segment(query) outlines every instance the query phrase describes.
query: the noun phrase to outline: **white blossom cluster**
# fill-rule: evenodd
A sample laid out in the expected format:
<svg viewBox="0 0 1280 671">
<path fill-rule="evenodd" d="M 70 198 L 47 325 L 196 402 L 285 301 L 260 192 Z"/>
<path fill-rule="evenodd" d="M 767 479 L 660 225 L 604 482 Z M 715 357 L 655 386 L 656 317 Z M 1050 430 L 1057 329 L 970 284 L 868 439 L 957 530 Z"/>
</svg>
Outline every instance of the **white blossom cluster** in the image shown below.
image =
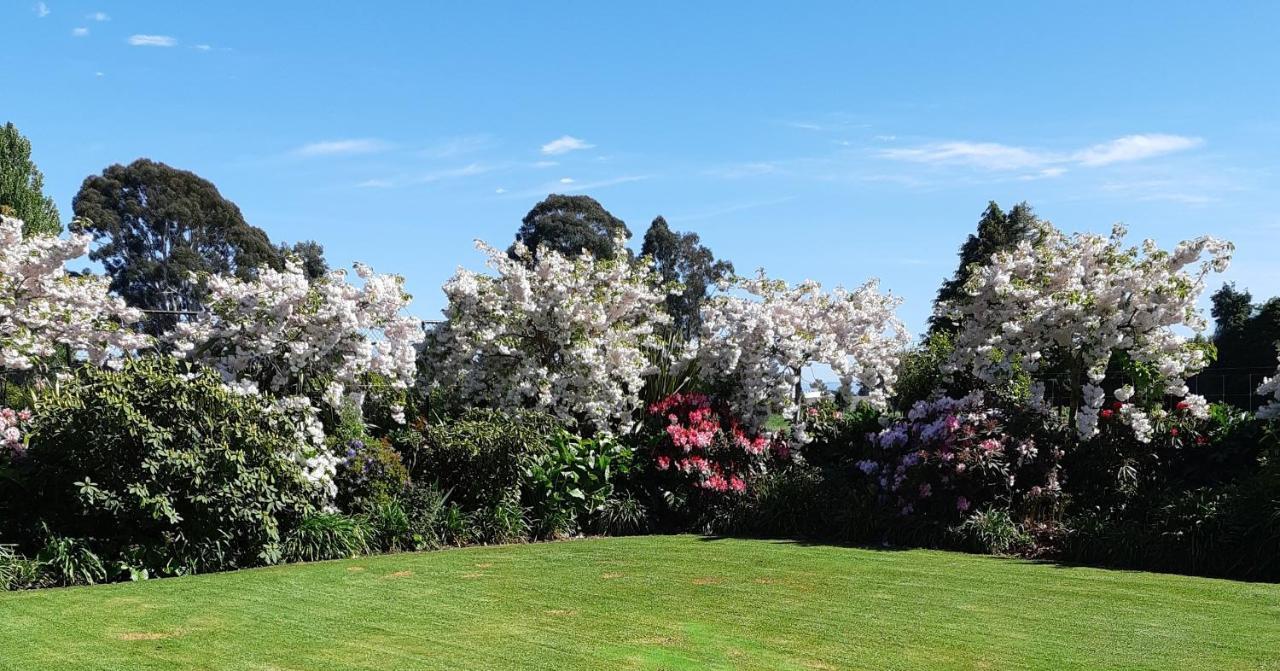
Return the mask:
<svg viewBox="0 0 1280 671">
<path fill-rule="evenodd" d="M 1280 365 L 1278 365 L 1276 376 L 1265 378 L 1257 390 L 1258 394 L 1264 397 L 1269 397 L 1269 402 L 1261 407 L 1257 413 L 1258 419 L 1280 419 Z M 1280 343 L 1277 348 L 1280 350 Z"/>
<path fill-rule="evenodd" d="M 42 233 L 23 239 L 23 221 L 0 215 L 0 370 L 25 370 L 57 352 L 59 346 L 65 346 L 96 364 L 116 364 L 123 353 L 149 346 L 151 339 L 132 330 L 129 326 L 141 320 L 142 314 L 108 293 L 109 285 L 104 278 L 91 275 L 69 275 L 63 264 L 87 253 L 92 237 L 87 234 L 78 234 L 65 239 Z"/>
<path fill-rule="evenodd" d="M 986 383 L 1004 379 L 1018 369 L 1034 374 L 1047 361 L 1061 362 L 1077 371 L 1081 403 L 1076 415 L 1077 433 L 1086 439 L 1095 435 L 1105 394 L 1102 386 L 1113 354 L 1123 352 L 1134 362 L 1147 366 L 1158 382 L 1152 392 L 1186 397 L 1185 379 L 1206 365 L 1202 352 L 1174 330 L 1181 326 L 1200 332 L 1206 323 L 1195 307 L 1209 272 L 1224 272 L 1230 261 L 1233 245 L 1208 236 L 1180 243 L 1172 252 L 1162 250 L 1150 239 L 1138 247 L 1124 247 L 1125 228 L 1116 225 L 1110 238 L 1086 233 L 1069 236 L 1046 224 L 1039 230 L 1035 243 L 1024 241 L 1014 249 L 994 254 L 989 263 L 974 273 L 966 288 L 968 298 L 938 310 L 961 324 L 953 355 L 945 371 L 967 370 Z M 1138 431 L 1145 428 L 1140 408 L 1126 412 L 1125 420 Z"/>
<path fill-rule="evenodd" d="M 728 402 L 757 428 L 775 411 L 793 418 L 798 410 L 797 395 L 804 368 L 818 363 L 830 366 L 848 393 L 856 382 L 868 395 L 869 403 L 882 408 L 893 389 L 900 354 L 910 341 L 906 328 L 894 313 L 901 300 L 890 294 L 881 294 L 874 279 L 851 292 L 839 287 L 828 293 L 812 280 L 791 287 L 781 280 L 769 280 L 761 269 L 755 278 L 739 278 L 732 286 L 738 293 L 722 293 L 706 303 L 702 310 L 703 326 L 697 356 L 704 373 L 727 378 L 733 391 Z"/>
<path fill-rule="evenodd" d="M 297 449 L 289 455 L 300 468 L 301 477 L 321 494 L 324 499 L 331 501 L 336 497 L 338 490 L 335 478 L 340 459 L 326 445 L 324 428 L 317 411 L 306 396 L 288 396 L 274 400 L 272 407 L 275 417 L 293 431 Z"/>
<path fill-rule="evenodd" d="M 348 399 L 359 408 L 364 396 L 359 386 L 368 373 L 381 375 L 395 388 L 406 388 L 415 380 L 417 347 L 424 337 L 417 320 L 402 313 L 410 299 L 399 276 L 374 274 L 369 267 L 356 263 L 355 270 L 363 282 L 359 288 L 347 282 L 345 272 L 339 270 L 310 282 L 297 261 L 290 259 L 282 272 L 263 267 L 254 281 L 219 275 L 209 277 L 208 312 L 192 321 L 178 324 L 168 336 L 179 354 L 217 369 L 228 383 L 243 393 L 254 393 L 263 388 L 284 395 L 304 393 L 324 384 L 323 401 L 336 407 Z"/>
<path fill-rule="evenodd" d="M 660 345 L 655 327 L 670 321 L 662 306 L 667 295 L 655 273 L 644 264 L 635 264 L 626 259 L 598 260 L 587 254 L 570 258 L 543 247 L 535 255 L 518 243 L 514 258 L 477 240 L 495 275 L 484 275 L 461 268 L 443 287 L 448 300 L 445 323 L 434 333 L 425 358 L 426 378 L 456 393 L 460 400 L 502 408 L 535 408 L 544 410 L 572 424 L 584 424 L 600 431 L 629 431 L 646 374 L 652 365 L 647 353 Z"/>
</svg>

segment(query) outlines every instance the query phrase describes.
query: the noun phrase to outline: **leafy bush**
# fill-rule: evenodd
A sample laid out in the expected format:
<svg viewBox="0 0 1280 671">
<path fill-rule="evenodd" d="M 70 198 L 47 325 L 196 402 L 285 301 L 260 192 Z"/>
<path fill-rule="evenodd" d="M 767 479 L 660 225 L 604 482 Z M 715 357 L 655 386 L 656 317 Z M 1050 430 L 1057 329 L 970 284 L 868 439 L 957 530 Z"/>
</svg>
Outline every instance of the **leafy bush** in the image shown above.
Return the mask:
<svg viewBox="0 0 1280 671">
<path fill-rule="evenodd" d="M 508 412 L 484 409 L 473 409 L 453 420 L 430 425 L 425 430 L 420 454 L 415 455 L 413 478 L 419 482 L 435 482 L 441 488 L 450 492 L 450 500 L 468 511 L 490 506 L 519 496 L 523 464 L 527 456 L 547 453 L 552 449 L 550 440 L 561 427 L 555 420 L 542 413 L 523 411 Z"/>
<path fill-rule="evenodd" d="M 46 586 L 46 576 L 43 565 L 40 561 L 24 557 L 16 552 L 12 546 L 6 545 L 0 545 L 0 591 L 26 589 Z"/>
<path fill-rule="evenodd" d="M 415 550 L 435 549 L 447 543 L 444 522 L 449 507 L 447 494 L 432 484 L 423 485 L 414 483 L 407 487 L 396 502 L 402 509 L 408 522 L 407 537 L 411 548 Z"/>
<path fill-rule="evenodd" d="M 51 535 L 82 539 L 104 557 L 142 556 L 156 575 L 228 569 L 277 561 L 282 530 L 313 509 L 323 493 L 305 479 L 296 458 L 301 448 L 296 426 L 285 420 L 263 397 L 238 395 L 226 388 L 214 372 L 196 372 L 168 357 L 154 356 L 127 361 L 119 372 L 86 367 L 72 380 L 41 392 L 27 455 L 18 483 L 0 484 L 0 496 L 8 500 L 40 501 L 40 506 L 9 506 L 23 511 L 30 539 L 37 524 L 47 524 Z"/>
<path fill-rule="evenodd" d="M 871 456 L 868 435 L 879 431 L 881 414 L 878 410 L 866 403 L 860 403 L 855 408 L 846 411 L 832 401 L 822 401 L 807 408 L 804 414 L 804 432 L 808 439 L 799 449 L 804 462 L 819 468 L 850 474 L 854 472 L 856 463 Z"/>
<path fill-rule="evenodd" d="M 370 505 L 392 499 L 402 491 L 409 481 L 408 471 L 404 465 L 398 452 L 385 440 L 367 438 L 352 439 L 337 445 L 335 451 L 342 461 L 337 465 L 335 480 L 339 491 L 338 504 L 345 509 L 354 509 L 362 503 Z"/>
<path fill-rule="evenodd" d="M 1011 516 L 1007 510 L 996 508 L 990 508 L 974 513 L 956 527 L 954 531 L 962 543 L 970 549 L 978 552 L 1001 555 L 1016 554 L 1033 546 L 1034 541 Z"/>
<path fill-rule="evenodd" d="M 388 499 L 371 504 L 365 512 L 370 534 L 369 542 L 371 550 L 396 551 L 407 549 L 418 549 L 411 533 L 412 523 L 403 503 L 398 499 Z"/>
<path fill-rule="evenodd" d="M 287 536 L 284 545 L 284 558 L 289 561 L 314 561 L 355 557 L 369 552 L 369 530 L 362 519 L 337 513 L 318 512 L 307 515 Z"/>
<path fill-rule="evenodd" d="M 651 523 L 649 510 L 639 499 L 629 492 L 620 492 L 605 500 L 597 517 L 594 527 L 598 532 L 610 535 L 626 535 L 641 534 L 648 531 Z"/>
<path fill-rule="evenodd" d="M 540 536 L 556 536 L 573 533 L 586 526 L 594 516 L 601 512 L 614 489 L 614 477 L 626 477 L 631 467 L 632 451 L 607 435 L 588 440 L 562 430 L 553 437 L 550 451 L 526 455 L 523 467 L 523 500 L 529 505 Z"/>
<path fill-rule="evenodd" d="M 36 558 L 51 582 L 59 586 L 90 585 L 105 581 L 107 577 L 107 570 L 99 556 L 93 552 L 83 540 L 70 538 L 54 537 L 49 540 Z"/>
<path fill-rule="evenodd" d="M 835 472 L 798 464 L 759 477 L 744 496 L 728 498 L 713 505 L 704 527 L 713 533 L 771 537 L 803 538 L 836 542 L 864 542 L 871 539 L 874 527 L 875 494 L 867 487 L 851 481 Z"/>
</svg>

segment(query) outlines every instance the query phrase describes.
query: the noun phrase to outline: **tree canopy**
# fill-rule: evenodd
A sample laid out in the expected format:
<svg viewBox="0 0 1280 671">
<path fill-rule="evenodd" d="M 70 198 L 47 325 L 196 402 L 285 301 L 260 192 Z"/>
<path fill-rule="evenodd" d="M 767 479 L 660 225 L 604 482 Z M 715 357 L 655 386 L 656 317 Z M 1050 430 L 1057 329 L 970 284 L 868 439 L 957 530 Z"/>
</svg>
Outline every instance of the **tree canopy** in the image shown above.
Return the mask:
<svg viewBox="0 0 1280 671">
<path fill-rule="evenodd" d="M 59 213 L 52 199 L 43 194 L 43 176 L 31 159 L 31 144 L 12 123 L 7 123 L 0 130 L 0 213 L 20 219 L 24 222 L 23 233 L 27 236 L 39 233 L 56 235 L 62 231 Z"/>
<path fill-rule="evenodd" d="M 687 335 L 697 332 L 701 325 L 700 309 L 712 286 L 719 281 L 731 278 L 735 272 L 731 262 L 716 259 L 710 249 L 700 243 L 700 238 L 696 233 L 672 231 L 664 218 L 660 216 L 654 219 L 644 237 L 642 255 L 650 257 L 655 269 L 664 282 L 678 282 L 684 286 L 682 292 L 667 296 L 666 306 L 674 328 Z"/>
<path fill-rule="evenodd" d="M 522 224 L 516 235 L 516 241 L 522 243 L 531 250 L 541 247 L 572 257 L 581 254 L 584 250 L 601 259 L 612 259 L 621 251 L 615 248 L 614 239 L 620 236 L 624 239 L 630 239 L 631 233 L 623 221 L 613 215 L 594 199 L 584 195 L 571 195 L 551 194 L 547 198 L 535 205 L 523 219 Z"/>
<path fill-rule="evenodd" d="M 987 263 L 993 254 L 1013 247 L 1034 233 L 1038 219 L 1029 205 L 1023 202 L 1016 205 L 1006 214 L 995 201 L 990 201 L 978 224 L 977 233 L 969 235 L 959 250 L 960 263 L 952 278 L 945 281 L 938 292 L 934 305 L 962 298 L 964 287 L 970 278 L 973 266 Z M 936 315 L 929 319 L 929 333 L 945 332 L 954 333 L 958 326 L 947 317 Z"/>
<path fill-rule="evenodd" d="M 101 262 L 111 279 L 111 288 L 131 305 L 142 309 L 180 312 L 201 310 L 205 290 L 201 283 L 191 277 L 193 273 L 230 273 L 243 278 L 251 277 L 260 266 L 281 267 L 281 254 L 263 231 L 246 223 L 238 207 L 221 195 L 214 185 L 196 174 L 144 158 L 130 164 L 109 166 L 102 174 L 87 177 L 72 204 L 78 218 L 75 227 L 93 235 L 100 245 L 89 254 L 91 259 Z M 151 314 L 147 329 L 156 334 L 171 327 L 177 320 L 175 315 Z"/>
</svg>

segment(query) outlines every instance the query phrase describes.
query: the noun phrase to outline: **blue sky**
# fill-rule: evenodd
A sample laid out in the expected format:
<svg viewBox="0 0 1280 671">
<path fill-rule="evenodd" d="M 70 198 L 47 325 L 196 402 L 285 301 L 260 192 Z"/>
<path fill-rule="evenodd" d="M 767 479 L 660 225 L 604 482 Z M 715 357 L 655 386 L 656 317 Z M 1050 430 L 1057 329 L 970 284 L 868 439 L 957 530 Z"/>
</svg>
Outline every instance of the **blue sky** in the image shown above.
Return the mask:
<svg viewBox="0 0 1280 671">
<path fill-rule="evenodd" d="M 635 3 L 631 9 L 608 3 L 233 2 L 209 3 L 5 0 L 0 10 L 0 121 L 13 120 L 32 141 L 50 193 L 68 218 L 71 199 L 85 175 L 143 156 L 195 171 L 213 182 L 275 240 L 318 239 L 335 265 L 358 260 L 406 276 L 419 316 L 434 318 L 444 302 L 439 287 L 459 266 L 480 267 L 475 237 L 505 246 L 528 208 L 549 192 L 588 193 L 626 221 L 638 240 L 654 215 L 662 214 L 678 229 L 693 230 L 744 273 L 763 266 L 775 277 L 856 286 L 871 276 L 907 300 L 900 313 L 914 332 L 922 329 L 935 288 L 955 267 L 955 252 L 990 198 L 1007 206 L 1024 199 L 1066 231 L 1107 231 L 1116 220 L 1165 245 L 1208 232 L 1237 242 L 1236 263 L 1226 276 L 1265 296 L 1280 294 L 1280 3 L 982 3 Z"/>
</svg>

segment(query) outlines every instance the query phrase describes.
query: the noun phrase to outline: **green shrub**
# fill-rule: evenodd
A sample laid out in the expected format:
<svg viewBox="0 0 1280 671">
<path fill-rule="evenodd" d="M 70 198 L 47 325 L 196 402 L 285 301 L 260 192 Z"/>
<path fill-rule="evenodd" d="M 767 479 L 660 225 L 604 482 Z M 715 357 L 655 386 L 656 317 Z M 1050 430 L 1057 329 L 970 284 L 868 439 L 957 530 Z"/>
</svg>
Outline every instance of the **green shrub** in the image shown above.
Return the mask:
<svg viewBox="0 0 1280 671">
<path fill-rule="evenodd" d="M 54 537 L 47 542 L 36 558 L 51 583 L 62 586 L 91 585 L 105 581 L 107 577 L 107 570 L 99 556 L 92 551 L 84 541 L 70 538 Z"/>
<path fill-rule="evenodd" d="M 641 534 L 649 531 L 651 524 L 649 510 L 641 501 L 629 492 L 621 492 L 613 495 L 606 499 L 595 521 L 594 527 L 598 532 L 610 535 L 624 535 Z"/>
<path fill-rule="evenodd" d="M 397 502 L 401 507 L 408 523 L 407 538 L 412 549 L 418 550 L 434 549 L 446 544 L 445 518 L 449 507 L 447 494 L 433 484 L 419 484 L 415 483 L 406 488 Z"/>
<path fill-rule="evenodd" d="M 472 542 L 491 544 L 506 544 L 522 542 L 530 539 L 531 527 L 524 509 L 514 499 L 498 502 L 475 511 L 465 518 L 469 527 L 459 536 L 470 538 Z"/>
<path fill-rule="evenodd" d="M 431 425 L 424 432 L 421 453 L 410 460 L 414 464 L 413 479 L 418 482 L 435 482 L 450 493 L 450 500 L 468 510 L 490 507 L 519 495 L 522 467 L 526 456 L 547 453 L 551 448 L 550 440 L 561 427 L 555 420 L 544 414 L 524 411 L 509 412 L 474 408 L 455 419 Z"/>
<path fill-rule="evenodd" d="M 587 526 L 593 518 L 601 512 L 614 489 L 613 478 L 625 478 L 630 471 L 633 458 L 631 450 L 608 436 L 586 439 L 561 430 L 552 437 L 550 451 L 526 454 L 522 470 L 523 499 L 533 515 L 538 536 L 553 537 L 574 533 Z"/>
<path fill-rule="evenodd" d="M 263 397 L 238 395 L 225 387 L 214 372 L 195 372 L 170 357 L 152 356 L 127 361 L 119 371 L 85 367 L 73 380 L 41 392 L 28 452 L 18 484 L 0 485 L 0 496 L 12 501 L 39 501 L 39 506 L 9 506 L 24 513 L 29 539 L 39 524 L 47 524 L 51 535 L 83 539 L 103 557 L 142 557 L 151 573 L 161 575 L 229 569 L 278 561 L 281 530 L 314 509 L 321 492 L 305 480 L 294 457 L 301 447 L 294 428 L 286 424 Z"/>
<path fill-rule="evenodd" d="M 38 560 L 25 557 L 17 553 L 13 546 L 7 545 L 0 545 L 0 591 L 27 589 L 47 586 L 49 582 L 42 563 Z"/>
<path fill-rule="evenodd" d="M 388 499 L 369 505 L 365 513 L 369 528 L 371 549 L 387 552 L 391 552 L 409 549 L 418 549 L 411 533 L 411 521 L 400 499 Z"/>
<path fill-rule="evenodd" d="M 867 489 L 855 485 L 838 473 L 809 466 L 793 465 L 757 478 L 744 496 L 728 499 L 707 513 L 702 527 L 713 533 L 755 536 L 801 538 L 839 542 L 864 542 L 872 536 L 875 498 Z"/>
<path fill-rule="evenodd" d="M 1008 511 L 997 508 L 990 508 L 973 514 L 953 530 L 962 545 L 973 551 L 991 554 L 1004 555 L 1016 554 L 1026 551 L 1034 545 L 1032 538 L 1013 520 Z"/>
<path fill-rule="evenodd" d="M 288 533 L 284 545 L 284 558 L 289 561 L 315 561 L 348 558 L 368 553 L 370 532 L 365 522 L 358 518 L 337 513 L 317 512 L 308 515 Z"/>
</svg>

